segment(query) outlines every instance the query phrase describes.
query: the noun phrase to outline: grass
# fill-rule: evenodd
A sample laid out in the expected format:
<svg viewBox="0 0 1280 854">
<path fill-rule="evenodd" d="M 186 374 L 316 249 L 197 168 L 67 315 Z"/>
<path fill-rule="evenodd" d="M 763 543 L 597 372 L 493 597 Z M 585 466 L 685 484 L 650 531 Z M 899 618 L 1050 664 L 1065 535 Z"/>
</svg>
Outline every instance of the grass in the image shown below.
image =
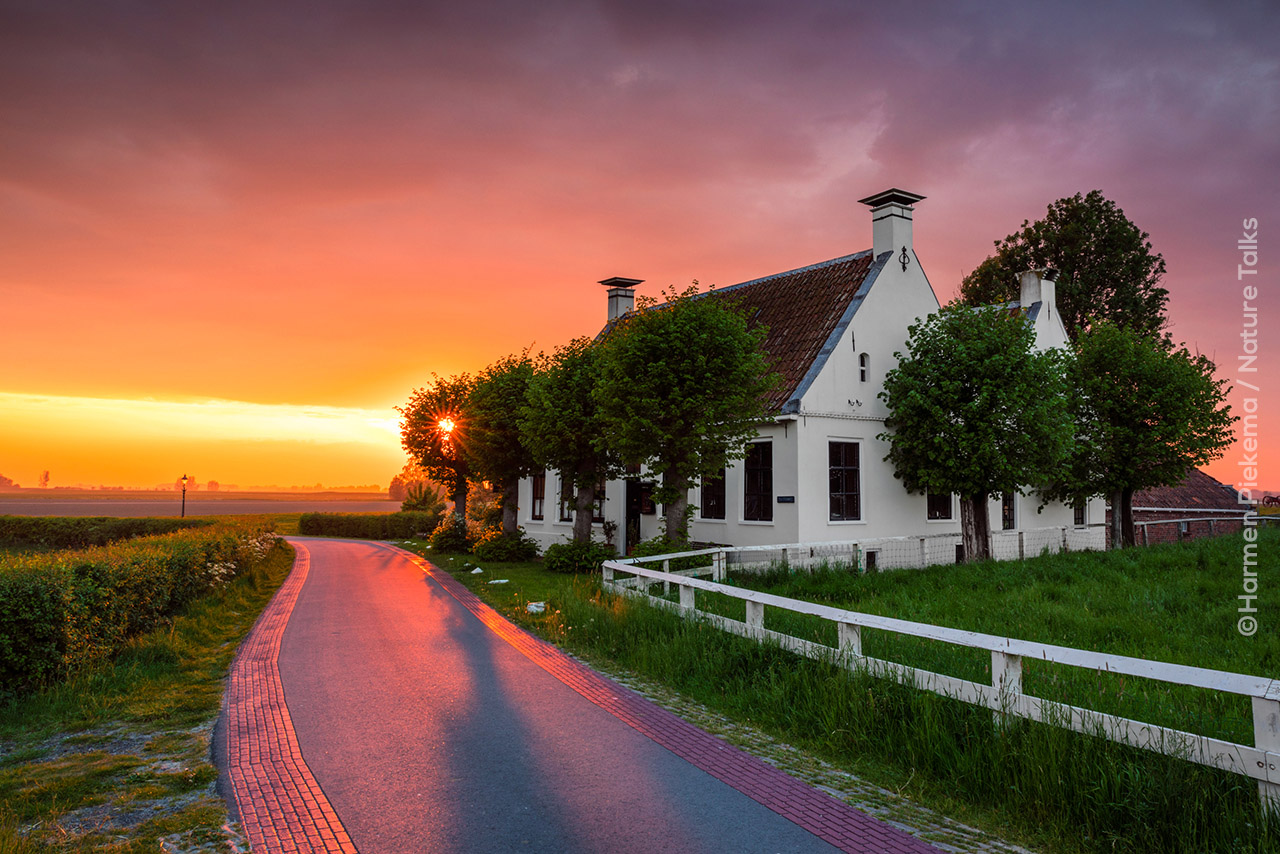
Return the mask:
<svg viewBox="0 0 1280 854">
<path fill-rule="evenodd" d="M 164 840 L 173 850 L 227 850 L 226 805 L 212 790 L 217 771 L 209 760 L 209 738 L 221 703 L 222 683 L 238 645 L 292 567 L 292 549 L 280 542 L 264 561 L 220 591 L 195 602 L 166 627 L 133 640 L 113 662 L 76 674 L 68 681 L 0 707 L 0 852 L 69 851 L 156 852 Z"/>
<path fill-rule="evenodd" d="M 1280 852 L 1280 826 L 1263 827 L 1256 786 L 1251 780 L 1045 725 L 1020 721 L 997 728 L 991 712 L 798 657 L 600 591 L 594 580 L 553 576 L 534 564 L 494 564 L 473 575 L 465 557 L 424 553 L 505 614 L 605 669 L 637 674 L 742 725 L 756 728 L 892 790 L 903 791 L 944 813 L 1046 851 Z M 1235 634 L 1235 600 L 1241 581 L 1240 536 L 1104 554 L 1071 554 L 1014 562 L 857 576 L 845 572 L 789 573 L 737 580 L 775 592 L 886 615 L 1035 640 L 1264 675 L 1276 672 L 1278 633 L 1262 630 L 1252 639 Z M 1087 706 L 1176 716 L 1193 731 L 1215 728 L 1251 744 L 1248 703 L 1182 696 L 1177 690 L 1153 697 L 1153 687 L 1084 675 L 1076 684 L 1049 668 L 1028 666 L 1023 677 L 1027 689 L 1082 699 Z M 883 633 L 865 632 L 867 652 L 989 682 L 989 653 L 959 654 L 945 644 L 909 643 L 896 647 Z M 766 626 L 834 644 L 833 631 L 767 613 Z M 1260 579 L 1274 577 L 1278 539 L 1272 531 L 1260 542 Z M 1258 617 L 1264 627 L 1280 623 L 1275 596 Z M 718 604 L 699 593 L 699 606 L 741 612 L 742 603 Z M 523 605 L 534 600 L 550 602 L 544 615 L 529 615 Z"/>
</svg>

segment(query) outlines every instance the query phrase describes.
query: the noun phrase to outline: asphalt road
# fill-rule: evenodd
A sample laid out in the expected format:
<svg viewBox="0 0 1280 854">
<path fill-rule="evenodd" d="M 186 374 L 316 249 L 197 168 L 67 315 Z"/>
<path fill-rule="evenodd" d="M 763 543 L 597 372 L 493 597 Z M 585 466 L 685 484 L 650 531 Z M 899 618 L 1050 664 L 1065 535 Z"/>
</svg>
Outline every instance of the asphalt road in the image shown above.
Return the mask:
<svg viewBox="0 0 1280 854">
<path fill-rule="evenodd" d="M 360 852 L 755 852 L 825 852 L 836 848 L 668 751 L 553 677 L 497 636 L 403 555 L 374 545 L 347 541 L 307 540 L 312 566 L 281 641 L 278 664 L 287 704 L 303 756 Z"/>
</svg>

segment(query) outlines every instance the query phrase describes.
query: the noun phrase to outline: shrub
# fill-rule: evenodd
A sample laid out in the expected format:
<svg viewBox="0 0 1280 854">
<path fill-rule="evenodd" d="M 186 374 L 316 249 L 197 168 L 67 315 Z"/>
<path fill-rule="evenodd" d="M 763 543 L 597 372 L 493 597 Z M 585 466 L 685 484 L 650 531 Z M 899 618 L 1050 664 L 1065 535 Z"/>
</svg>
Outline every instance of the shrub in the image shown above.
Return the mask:
<svg viewBox="0 0 1280 854">
<path fill-rule="evenodd" d="M 407 512 L 420 512 L 433 515 L 437 520 L 444 511 L 446 506 L 443 491 L 426 482 L 418 481 L 409 485 L 404 499 L 401 506 L 401 510 Z"/>
<path fill-rule="evenodd" d="M 407 539 L 415 537 L 422 533 L 434 530 L 440 518 L 438 513 L 420 512 L 399 512 L 390 514 L 349 514 L 311 513 L 303 514 L 299 520 L 299 533 L 303 535 L 363 539 Z"/>
<path fill-rule="evenodd" d="M 11 696 L 68 673 L 85 664 L 117 654 L 133 635 L 151 630 L 194 599 L 226 584 L 233 576 L 261 561 L 278 537 L 265 526 L 221 525 L 211 528 L 179 532 L 113 545 L 0 560 L 0 695 Z"/>
<path fill-rule="evenodd" d="M 465 521 L 458 513 L 448 513 L 441 520 L 430 536 L 429 543 L 435 552 L 466 553 L 470 550 L 472 541 Z"/>
<path fill-rule="evenodd" d="M 647 557 L 696 550 L 701 546 L 687 542 L 682 542 L 663 534 L 656 537 L 637 543 L 631 554 L 632 557 Z M 711 561 L 708 556 L 676 559 L 670 562 L 669 571 L 682 571 L 708 565 Z M 645 567 L 661 569 L 661 563 L 645 563 Z"/>
<path fill-rule="evenodd" d="M 473 555 L 479 559 L 489 561 L 529 561 L 536 557 L 538 552 L 538 545 L 536 541 L 525 534 L 523 528 L 518 528 L 515 536 L 504 536 L 500 528 L 489 528 L 477 541 L 472 549 Z"/>
<path fill-rule="evenodd" d="M 616 557 L 616 551 L 612 546 L 592 540 L 585 544 L 574 541 L 554 544 L 547 548 L 544 557 L 544 567 L 550 571 L 564 573 L 586 573 L 599 571 L 603 562 Z"/>
<path fill-rule="evenodd" d="M 49 548 L 81 548 L 106 545 L 117 541 L 212 525 L 211 520 L 154 517 L 128 518 L 96 517 L 33 517 L 0 515 L 0 546 L 39 546 Z"/>
</svg>

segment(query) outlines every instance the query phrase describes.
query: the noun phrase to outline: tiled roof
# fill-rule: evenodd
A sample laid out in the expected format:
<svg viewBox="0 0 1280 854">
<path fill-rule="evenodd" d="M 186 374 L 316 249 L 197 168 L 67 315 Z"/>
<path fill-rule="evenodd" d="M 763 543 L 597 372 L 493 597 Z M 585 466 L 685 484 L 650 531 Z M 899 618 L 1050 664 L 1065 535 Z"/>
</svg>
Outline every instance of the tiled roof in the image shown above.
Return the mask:
<svg viewBox="0 0 1280 854">
<path fill-rule="evenodd" d="M 1243 510 L 1245 506 L 1238 503 L 1236 491 L 1198 469 L 1193 469 L 1181 483 L 1175 486 L 1158 487 L 1135 492 L 1132 502 L 1133 508 L 1163 508 L 1221 510 Z"/>
</svg>

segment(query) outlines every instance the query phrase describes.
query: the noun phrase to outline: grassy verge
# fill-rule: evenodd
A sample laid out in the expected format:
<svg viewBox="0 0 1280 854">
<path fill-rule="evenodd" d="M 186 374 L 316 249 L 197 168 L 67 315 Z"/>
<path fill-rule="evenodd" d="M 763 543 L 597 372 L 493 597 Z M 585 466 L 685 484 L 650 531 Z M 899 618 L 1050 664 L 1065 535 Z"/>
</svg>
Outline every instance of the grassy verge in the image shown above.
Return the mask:
<svg viewBox="0 0 1280 854">
<path fill-rule="evenodd" d="M 555 576 L 532 564 L 495 564 L 474 575 L 468 559 L 424 553 L 504 613 L 607 671 L 629 673 L 730 722 L 729 729 L 759 730 L 831 765 L 975 825 L 1045 851 L 1242 851 L 1280 852 L 1280 827 L 1263 828 L 1253 781 L 1046 726 L 1020 722 L 999 729 L 989 712 L 754 644 L 627 600 L 601 594 L 593 581 Z M 1010 564 L 896 573 L 846 581 L 865 582 L 858 609 L 1057 643 L 1264 674 L 1275 671 L 1274 638 L 1234 638 L 1234 618 L 1217 627 L 1218 610 L 1233 609 L 1240 579 L 1239 536 L 1112 555 L 1072 555 Z M 1105 703 L 1108 693 L 1151 707 L 1141 687 L 1127 689 L 1104 681 L 1078 687 Z M 974 678 L 983 678 L 983 662 L 940 662 L 939 669 Z M 835 580 L 819 576 L 764 579 L 768 586 L 820 584 Z M 1214 725 L 1219 711 L 1211 705 L 1190 712 L 1202 724 Z M 890 657 L 939 657 L 937 649 L 898 649 Z M 524 604 L 536 600 L 550 602 L 544 615 L 528 615 Z M 1039 599 L 1072 620 L 1047 620 Z M 1277 543 L 1267 539 L 1258 551 L 1274 563 Z M 1243 712 L 1221 725 L 1232 732 L 1245 720 Z M 1133 644 L 1117 649 L 1112 643 L 1128 638 Z M 1046 623 L 1059 633 L 1046 638 Z M 1257 646 L 1225 651 L 1257 640 Z"/>
<path fill-rule="evenodd" d="M 133 639 L 112 663 L 78 673 L 68 681 L 0 707 L 0 852 L 73 851 L 134 852 L 228 850 L 225 803 L 212 790 L 217 773 L 209 757 L 209 741 L 221 700 L 222 682 L 238 645 L 292 567 L 292 548 L 279 542 L 261 563 L 217 592 L 192 603 L 166 627 Z"/>
</svg>

